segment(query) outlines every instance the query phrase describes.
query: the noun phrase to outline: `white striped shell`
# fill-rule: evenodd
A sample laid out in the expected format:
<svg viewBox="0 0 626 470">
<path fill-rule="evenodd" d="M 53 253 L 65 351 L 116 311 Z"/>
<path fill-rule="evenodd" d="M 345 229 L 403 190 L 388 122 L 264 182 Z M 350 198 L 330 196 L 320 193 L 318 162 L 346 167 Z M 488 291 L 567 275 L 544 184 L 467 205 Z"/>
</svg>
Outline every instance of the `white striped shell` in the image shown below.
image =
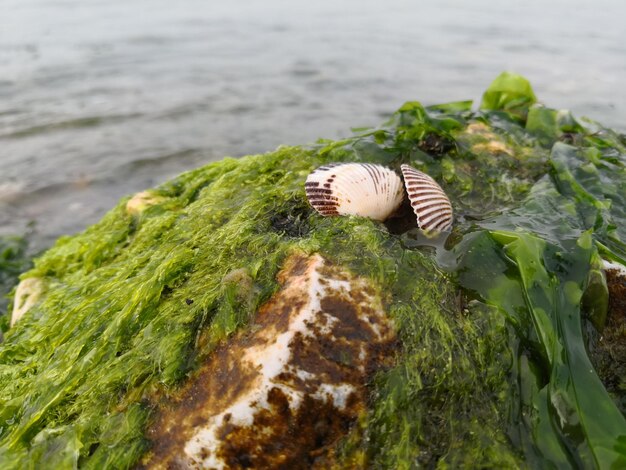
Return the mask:
<svg viewBox="0 0 626 470">
<path fill-rule="evenodd" d="M 449 199 L 443 190 L 432 177 L 405 164 L 400 167 L 403 175 L 406 189 L 411 206 L 417 218 L 418 227 L 427 232 L 447 231 L 451 228 L 453 219 L 452 207 Z"/>
<path fill-rule="evenodd" d="M 392 170 L 380 165 L 363 163 L 347 163 L 345 164 L 331 164 L 320 167 L 313 171 L 307 178 L 305 185 L 307 197 L 313 208 L 322 215 L 326 216 L 345 215 L 356 215 L 370 218 L 376 220 L 383 221 L 393 214 L 400 206 L 404 198 L 404 190 L 401 178 Z"/>
</svg>

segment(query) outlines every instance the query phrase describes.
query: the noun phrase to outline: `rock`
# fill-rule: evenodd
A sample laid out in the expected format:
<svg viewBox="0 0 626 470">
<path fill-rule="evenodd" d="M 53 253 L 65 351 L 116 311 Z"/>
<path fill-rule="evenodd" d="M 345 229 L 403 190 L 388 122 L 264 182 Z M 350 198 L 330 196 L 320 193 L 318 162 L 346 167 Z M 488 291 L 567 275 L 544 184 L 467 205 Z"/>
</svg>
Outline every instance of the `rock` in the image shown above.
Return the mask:
<svg viewBox="0 0 626 470">
<path fill-rule="evenodd" d="M 147 207 L 158 204 L 164 200 L 164 199 L 153 192 L 148 190 L 140 192 L 131 197 L 126 204 L 126 211 L 131 215 L 138 215 L 144 211 Z"/>
<path fill-rule="evenodd" d="M 11 319 L 11 326 L 14 326 L 23 316 L 30 309 L 37 303 L 45 289 L 44 280 L 34 277 L 23 279 L 18 285 L 15 292 L 14 301 Z"/>
<path fill-rule="evenodd" d="M 279 467 L 302 468 L 324 459 L 334 443 L 366 408 L 367 395 L 365 386 L 372 372 L 381 369 L 392 351 L 394 336 L 392 326 L 381 305 L 380 297 L 370 283 L 330 264 L 317 254 L 307 258 L 293 254 L 279 274 L 281 289 L 261 307 L 248 333 L 240 334 L 216 351 L 173 405 L 166 407 L 149 431 L 153 455 L 145 465 L 149 468 L 189 467 L 194 468 L 274 468 Z"/>
</svg>

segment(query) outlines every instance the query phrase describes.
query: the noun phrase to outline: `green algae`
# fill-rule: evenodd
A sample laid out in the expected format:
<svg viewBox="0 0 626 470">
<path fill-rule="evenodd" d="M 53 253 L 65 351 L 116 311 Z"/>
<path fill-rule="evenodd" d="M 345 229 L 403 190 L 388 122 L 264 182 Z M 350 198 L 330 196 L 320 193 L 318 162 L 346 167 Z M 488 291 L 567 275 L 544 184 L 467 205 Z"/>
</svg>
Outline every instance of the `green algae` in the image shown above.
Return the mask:
<svg viewBox="0 0 626 470">
<path fill-rule="evenodd" d="M 31 267 L 30 257 L 27 253 L 27 241 L 24 237 L 10 236 L 0 237 L 0 338 L 3 331 L 7 331 L 9 324 L 6 314 L 8 306 L 8 300 L 6 296 L 18 282 L 18 278 L 20 274 Z"/>
<path fill-rule="evenodd" d="M 516 74 L 509 72 L 503 72 L 495 79 L 483 95 L 480 108 L 486 110 L 506 111 L 512 116 L 519 119 L 523 122 L 527 116 L 529 107 L 538 102 L 530 83 L 522 77 Z"/>
<path fill-rule="evenodd" d="M 594 312 L 583 301 L 600 256 L 623 263 L 626 258 L 626 152 L 622 137 L 599 124 L 539 106 L 527 81 L 510 73 L 499 77 L 484 95 L 481 110 L 472 111 L 469 101 L 426 107 L 414 101 L 406 104 L 378 129 L 357 130 L 353 138 L 306 147 L 285 147 L 264 155 L 224 160 L 184 174 L 154 190 L 156 202 L 133 216 L 126 212 L 126 198 L 99 222 L 79 235 L 61 238 L 23 277 L 45 277 L 49 292 L 6 336 L 0 347 L 0 462 L 1 468 L 130 468 L 150 449 L 145 430 L 161 398 L 174 395 L 221 340 L 247 325 L 259 306 L 277 290 L 276 274 L 290 252 L 322 253 L 330 260 L 372 280 L 384 294 L 385 308 L 397 327 L 399 343 L 393 368 L 379 371 L 371 385 L 370 408 L 336 448 L 336 465 L 390 468 L 439 467 L 616 467 L 624 464 L 626 431 L 623 413 L 607 393 L 586 354 L 584 326 Z M 407 162 L 434 176 L 450 196 L 456 212 L 456 228 L 445 243 L 423 241 L 416 229 L 405 232 L 359 217 L 321 218 L 306 202 L 303 183 L 311 169 L 332 161 L 376 162 L 395 167 Z"/>
</svg>

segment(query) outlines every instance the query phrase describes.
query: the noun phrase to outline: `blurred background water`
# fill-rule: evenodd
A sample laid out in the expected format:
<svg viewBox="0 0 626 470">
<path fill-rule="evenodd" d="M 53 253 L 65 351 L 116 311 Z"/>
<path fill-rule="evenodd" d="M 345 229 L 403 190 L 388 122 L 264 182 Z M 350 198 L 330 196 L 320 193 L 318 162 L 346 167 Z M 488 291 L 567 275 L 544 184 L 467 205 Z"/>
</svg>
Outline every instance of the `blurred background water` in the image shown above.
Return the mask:
<svg viewBox="0 0 626 470">
<path fill-rule="evenodd" d="M 265 152 L 281 144 L 299 144 L 348 135 L 351 127 L 377 125 L 406 100 L 418 100 L 425 104 L 478 98 L 494 77 L 506 69 L 529 77 L 540 100 L 552 107 L 567 108 L 626 132 L 626 5 L 620 0 L 579 1 L 413 0 L 347 0 L 285 1 L 281 0 L 210 2 L 203 0 L 0 0 L 0 234 L 28 234 L 33 251 L 49 245 L 59 235 L 77 232 L 100 218 L 120 197 L 157 184 L 181 172 L 223 157 Z"/>
</svg>

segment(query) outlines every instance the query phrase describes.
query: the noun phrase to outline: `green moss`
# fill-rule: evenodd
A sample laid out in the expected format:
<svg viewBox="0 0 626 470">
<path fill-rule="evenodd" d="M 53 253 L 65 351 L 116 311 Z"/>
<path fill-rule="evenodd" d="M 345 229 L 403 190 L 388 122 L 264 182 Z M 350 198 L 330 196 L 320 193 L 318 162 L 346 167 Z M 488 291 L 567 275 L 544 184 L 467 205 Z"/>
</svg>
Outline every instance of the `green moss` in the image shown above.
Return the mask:
<svg viewBox="0 0 626 470">
<path fill-rule="evenodd" d="M 30 258 L 27 254 L 27 242 L 25 238 L 4 236 L 0 238 L 0 339 L 2 332 L 8 330 L 8 323 L 6 315 L 8 304 L 7 295 L 17 283 L 19 274 L 26 270 L 30 267 Z"/>
<path fill-rule="evenodd" d="M 371 383 L 370 408 L 337 447 L 337 466 L 408 468 L 419 466 L 504 468 L 580 464 L 602 467 L 621 463 L 619 437 L 626 427 L 621 414 L 606 418 L 615 408 L 597 376 L 585 377 L 591 366 L 584 352 L 580 306 L 595 254 L 624 261 L 625 149 L 619 135 L 596 124 L 530 106 L 536 99 L 526 83 L 508 76 L 491 86 L 483 111 L 472 112 L 467 101 L 425 108 L 416 102 L 407 103 L 387 123 L 339 142 L 324 141 L 310 148 L 286 147 L 267 154 L 220 161 L 189 172 L 153 190 L 156 199 L 134 215 L 127 214 L 126 199 L 84 233 L 59 239 L 25 276 L 46 277 L 48 293 L 5 337 L 0 356 L 0 468 L 41 467 L 127 468 L 135 465 L 148 448 L 145 430 L 162 397 L 175 394 L 219 342 L 246 326 L 259 306 L 277 290 L 276 274 L 290 252 L 319 253 L 378 284 L 400 340 L 393 367 L 378 372 Z M 377 222 L 357 217 L 322 218 L 306 202 L 303 182 L 313 168 L 332 161 L 378 162 L 396 168 L 408 162 L 434 176 L 449 194 L 456 212 L 456 227 L 443 248 L 438 241 L 425 241 L 415 229 L 401 235 Z M 563 136 L 574 133 L 573 146 L 562 143 Z M 600 404 L 604 411 L 594 418 L 592 411 Z M 600 418 L 608 422 L 605 430 L 597 429 Z M 569 315 L 567 322 L 555 314 L 562 311 Z"/>
</svg>

